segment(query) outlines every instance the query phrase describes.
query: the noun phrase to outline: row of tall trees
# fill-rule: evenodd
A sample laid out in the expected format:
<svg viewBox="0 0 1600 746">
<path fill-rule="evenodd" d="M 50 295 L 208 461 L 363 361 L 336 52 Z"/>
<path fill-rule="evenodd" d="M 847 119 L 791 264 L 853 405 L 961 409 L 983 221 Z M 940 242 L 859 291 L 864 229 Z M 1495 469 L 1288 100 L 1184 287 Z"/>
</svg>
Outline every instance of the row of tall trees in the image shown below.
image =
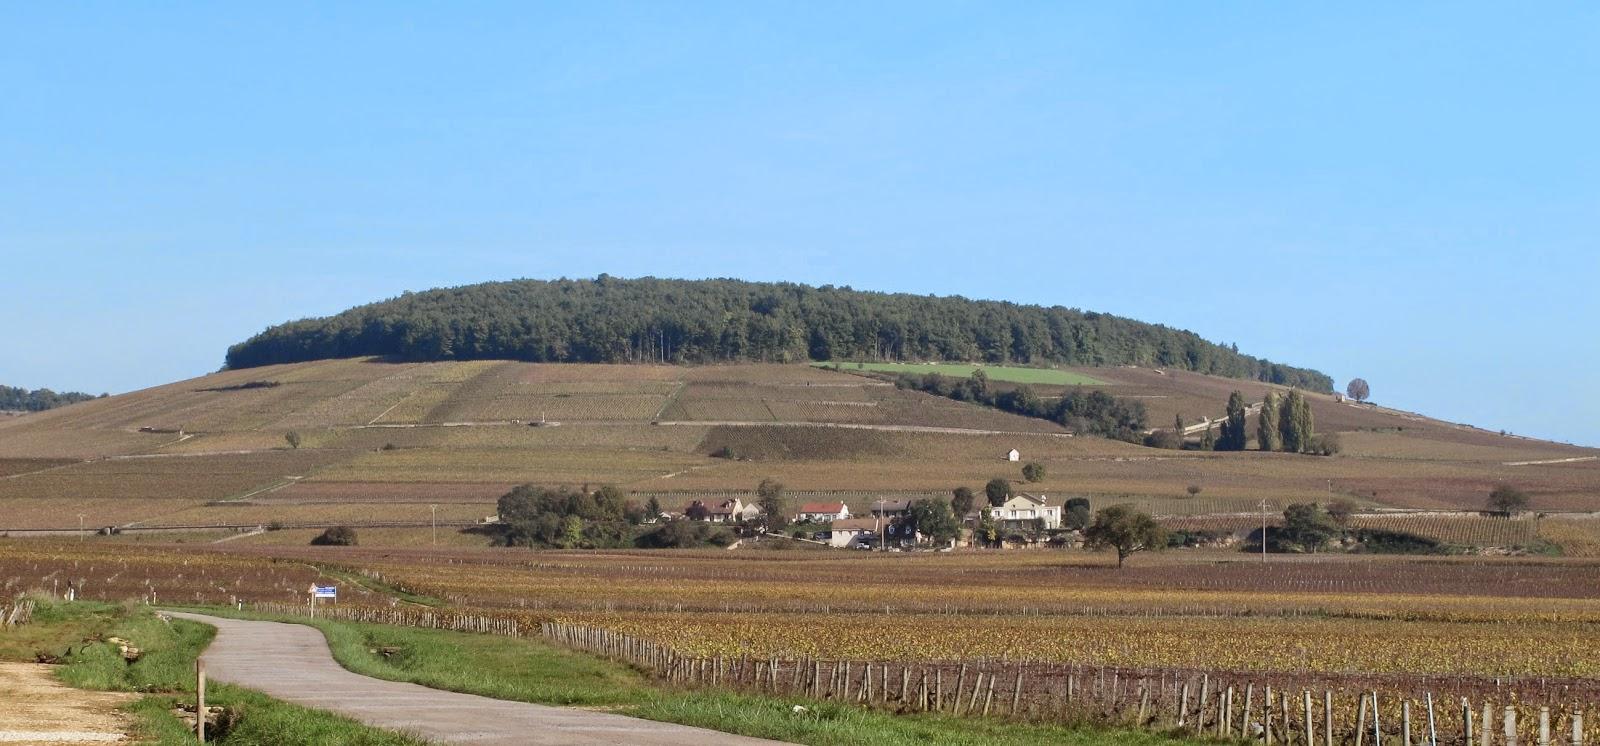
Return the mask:
<svg viewBox="0 0 1600 746">
<path fill-rule="evenodd" d="M 0 385 L 0 411 L 19 411 L 34 412 L 46 410 L 100 397 L 80 392 L 56 392 L 47 388 L 30 390 L 22 388 Z"/>
<path fill-rule="evenodd" d="M 1337 433 L 1317 434 L 1309 401 L 1300 389 L 1292 389 L 1285 395 L 1269 392 L 1260 406 L 1255 429 L 1258 450 L 1333 455 L 1341 449 Z M 1242 392 L 1236 390 L 1230 395 L 1226 405 L 1226 414 L 1218 427 L 1206 429 L 1198 446 L 1203 450 L 1242 451 L 1248 448 L 1250 435 L 1247 421 L 1249 407 Z M 1157 430 L 1144 438 L 1145 446 L 1178 449 L 1187 447 L 1183 435 L 1185 423 L 1181 414 L 1176 417 L 1172 430 Z"/>
<path fill-rule="evenodd" d="M 1288 366 L 1239 353 L 1236 347 L 1210 343 L 1192 332 L 1059 306 L 1046 307 L 961 298 L 863 292 L 844 287 L 717 280 L 620 279 L 602 275 L 595 280 L 519 281 L 488 283 L 408 294 L 323 318 L 305 319 L 274 326 L 227 350 L 226 365 L 237 368 L 328 358 L 374 355 L 409 360 L 506 359 L 559 362 L 669 362 L 851 360 L 952 360 L 996 363 L 1159 366 L 1331 391 L 1332 380 L 1320 372 Z"/>
<path fill-rule="evenodd" d="M 1055 400 L 1046 400 L 1036 395 L 1029 386 L 1022 385 L 1003 391 L 991 389 L 985 372 L 977 369 L 966 379 L 954 379 L 935 373 L 920 375 L 902 374 L 895 380 L 898 387 L 991 406 L 1016 414 L 1055 421 L 1076 432 L 1097 435 L 1132 442 L 1141 442 L 1147 419 L 1146 405 L 1136 400 L 1117 398 L 1101 390 L 1083 391 L 1072 390 Z"/>
</svg>

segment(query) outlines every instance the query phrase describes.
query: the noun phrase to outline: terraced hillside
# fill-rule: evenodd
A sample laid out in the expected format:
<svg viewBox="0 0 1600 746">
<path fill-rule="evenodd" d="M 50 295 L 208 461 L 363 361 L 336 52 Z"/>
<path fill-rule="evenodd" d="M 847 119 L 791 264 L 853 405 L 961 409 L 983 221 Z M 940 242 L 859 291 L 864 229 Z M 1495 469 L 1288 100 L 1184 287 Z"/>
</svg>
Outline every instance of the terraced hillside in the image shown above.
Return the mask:
<svg viewBox="0 0 1600 746">
<path fill-rule="evenodd" d="M 1539 510 L 1600 511 L 1600 465 L 1593 450 L 1509 437 L 1408 414 L 1312 396 L 1320 430 L 1342 430 L 1346 451 L 1339 457 L 1164 451 L 1071 434 L 1052 423 L 898 388 L 879 378 L 797 364 L 703 366 L 541 364 L 495 361 L 394 363 L 352 358 L 230 371 L 0 422 L 0 530 L 54 528 L 125 526 L 393 524 L 395 537 L 438 519 L 454 530 L 493 514 L 495 499 L 516 483 L 615 484 L 673 505 L 703 496 L 747 494 L 761 478 L 776 477 L 796 493 L 847 498 L 859 512 L 875 494 L 945 494 L 956 485 L 977 488 L 996 475 L 1020 480 L 1019 466 L 1002 458 L 1011 447 L 1046 466 L 1047 477 L 1026 489 L 1057 497 L 1083 494 L 1097 501 L 1131 501 L 1160 514 L 1194 516 L 1248 510 L 1264 499 L 1279 504 L 1343 496 L 1364 504 L 1412 508 L 1478 508 L 1493 485 L 1507 481 L 1530 492 Z M 1234 387 L 1257 399 L 1268 385 L 1129 367 L 1079 370 L 1112 394 L 1143 399 L 1159 425 L 1181 410 L 1190 421 L 1218 413 Z M 297 450 L 284 436 L 298 434 Z"/>
</svg>

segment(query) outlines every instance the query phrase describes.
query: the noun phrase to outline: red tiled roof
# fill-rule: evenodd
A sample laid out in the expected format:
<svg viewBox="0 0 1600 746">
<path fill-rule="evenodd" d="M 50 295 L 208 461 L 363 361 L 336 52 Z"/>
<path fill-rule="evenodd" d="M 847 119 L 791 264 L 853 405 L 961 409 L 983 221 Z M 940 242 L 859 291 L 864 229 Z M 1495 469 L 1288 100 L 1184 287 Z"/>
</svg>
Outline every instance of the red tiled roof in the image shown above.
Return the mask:
<svg viewBox="0 0 1600 746">
<path fill-rule="evenodd" d="M 832 503 L 806 503 L 801 506 L 799 510 L 800 513 L 817 513 L 836 514 L 843 511 L 845 507 L 844 503 L 840 502 L 834 502 Z"/>
</svg>

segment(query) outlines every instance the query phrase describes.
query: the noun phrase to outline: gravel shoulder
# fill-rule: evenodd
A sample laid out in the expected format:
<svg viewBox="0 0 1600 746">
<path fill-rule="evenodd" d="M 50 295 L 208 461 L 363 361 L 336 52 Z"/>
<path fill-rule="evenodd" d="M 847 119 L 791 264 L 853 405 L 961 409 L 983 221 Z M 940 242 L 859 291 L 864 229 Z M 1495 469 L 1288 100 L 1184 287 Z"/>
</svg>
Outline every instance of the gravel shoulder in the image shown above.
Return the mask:
<svg viewBox="0 0 1600 746">
<path fill-rule="evenodd" d="M 54 677 L 53 666 L 27 663 L 0 663 L 0 744 L 32 744 L 122 743 L 127 740 L 130 719 L 119 707 L 138 697 L 132 694 L 83 690 L 67 686 Z"/>
</svg>

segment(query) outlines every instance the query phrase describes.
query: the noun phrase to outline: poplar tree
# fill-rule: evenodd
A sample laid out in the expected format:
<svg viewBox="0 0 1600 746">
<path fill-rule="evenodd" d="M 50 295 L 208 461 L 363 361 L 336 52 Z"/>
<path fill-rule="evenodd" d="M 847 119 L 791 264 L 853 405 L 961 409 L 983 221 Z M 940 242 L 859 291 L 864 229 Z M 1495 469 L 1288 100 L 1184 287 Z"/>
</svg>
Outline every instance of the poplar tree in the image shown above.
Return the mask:
<svg viewBox="0 0 1600 746">
<path fill-rule="evenodd" d="M 1245 408 L 1244 398 L 1241 392 L 1236 390 L 1230 395 L 1227 405 L 1227 415 L 1221 426 L 1221 433 L 1215 445 L 1216 450 L 1231 451 L 1243 451 L 1247 443 Z"/>
<path fill-rule="evenodd" d="M 1300 395 L 1294 409 L 1294 416 L 1297 430 L 1300 434 L 1301 452 L 1311 452 L 1316 443 L 1313 413 L 1312 413 L 1308 399 Z"/>
<path fill-rule="evenodd" d="M 1313 432 L 1313 421 L 1309 403 L 1298 389 L 1291 389 L 1279 415 L 1280 432 L 1282 439 L 1282 450 L 1293 453 L 1303 453 L 1310 449 Z"/>
<path fill-rule="evenodd" d="M 1276 451 L 1280 449 L 1282 444 L 1279 421 L 1280 417 L 1280 399 L 1276 392 L 1269 392 L 1265 398 L 1258 419 L 1257 437 L 1259 449 L 1263 451 Z"/>
</svg>

